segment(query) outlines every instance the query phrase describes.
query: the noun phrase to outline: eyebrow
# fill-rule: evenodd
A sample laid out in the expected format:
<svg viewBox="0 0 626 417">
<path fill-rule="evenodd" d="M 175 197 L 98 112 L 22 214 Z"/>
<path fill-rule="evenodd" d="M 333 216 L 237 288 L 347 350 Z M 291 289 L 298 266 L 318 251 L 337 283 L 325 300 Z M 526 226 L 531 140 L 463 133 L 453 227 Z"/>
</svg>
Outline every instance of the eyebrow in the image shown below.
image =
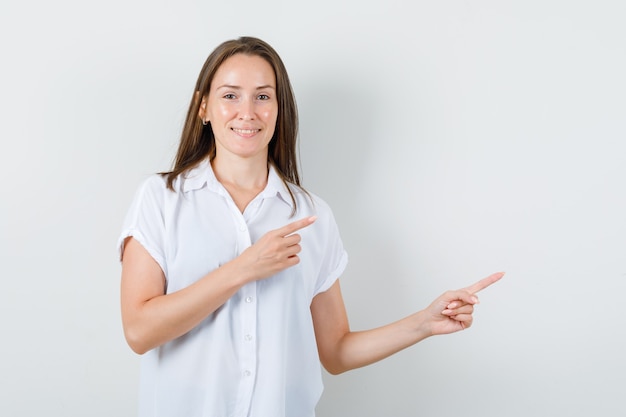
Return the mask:
<svg viewBox="0 0 626 417">
<path fill-rule="evenodd" d="M 230 89 L 239 90 L 243 88 L 240 86 L 234 85 L 230 85 L 226 84 L 224 85 L 223 85 L 216 87 L 216 90 L 225 88 Z M 268 89 L 272 89 L 275 90 L 275 87 L 271 85 L 261 85 L 256 88 L 256 90 Z"/>
</svg>

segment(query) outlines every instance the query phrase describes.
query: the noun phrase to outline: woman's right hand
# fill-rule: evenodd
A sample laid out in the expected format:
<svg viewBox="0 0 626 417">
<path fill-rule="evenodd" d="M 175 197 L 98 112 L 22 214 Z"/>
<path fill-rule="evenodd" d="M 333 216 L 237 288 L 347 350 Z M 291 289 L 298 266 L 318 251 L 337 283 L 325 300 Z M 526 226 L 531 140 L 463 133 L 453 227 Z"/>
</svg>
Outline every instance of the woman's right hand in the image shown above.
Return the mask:
<svg viewBox="0 0 626 417">
<path fill-rule="evenodd" d="M 255 243 L 244 251 L 237 260 L 244 271 L 244 275 L 250 278 L 251 281 L 264 279 L 299 263 L 299 259 L 298 254 L 301 250 L 300 242 L 302 237 L 296 232 L 314 223 L 317 217 L 313 216 L 298 220 L 280 228 L 268 232 L 264 235 Z"/>
</svg>

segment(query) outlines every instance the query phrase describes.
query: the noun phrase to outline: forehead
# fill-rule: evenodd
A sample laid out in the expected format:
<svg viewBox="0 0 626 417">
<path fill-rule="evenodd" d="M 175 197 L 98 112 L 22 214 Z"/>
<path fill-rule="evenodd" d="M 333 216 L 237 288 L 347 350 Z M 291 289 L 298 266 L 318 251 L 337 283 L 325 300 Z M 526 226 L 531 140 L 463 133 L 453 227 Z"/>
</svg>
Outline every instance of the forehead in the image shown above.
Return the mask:
<svg viewBox="0 0 626 417">
<path fill-rule="evenodd" d="M 218 68 L 213 78 L 211 88 L 218 88 L 222 85 L 226 85 L 242 87 L 270 86 L 275 87 L 276 79 L 275 73 L 272 67 L 268 61 L 261 57 L 256 55 L 249 55 L 240 53 L 226 59 Z"/>
</svg>

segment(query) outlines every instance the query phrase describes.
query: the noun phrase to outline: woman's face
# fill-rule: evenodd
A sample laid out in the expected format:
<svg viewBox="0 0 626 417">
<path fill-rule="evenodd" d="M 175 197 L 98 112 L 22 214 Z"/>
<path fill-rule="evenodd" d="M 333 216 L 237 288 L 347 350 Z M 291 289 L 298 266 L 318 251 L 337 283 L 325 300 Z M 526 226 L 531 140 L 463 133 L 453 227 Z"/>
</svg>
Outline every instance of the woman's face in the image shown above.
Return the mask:
<svg viewBox="0 0 626 417">
<path fill-rule="evenodd" d="M 276 77 L 271 65 L 264 59 L 255 55 L 237 54 L 227 59 L 217 70 L 211 83 L 209 94 L 202 99 L 199 115 L 202 119 L 210 122 L 216 142 L 216 157 L 227 154 L 244 158 L 261 158 L 267 160 L 268 145 L 274 133 L 278 114 L 278 104 L 276 90 Z"/>
</svg>

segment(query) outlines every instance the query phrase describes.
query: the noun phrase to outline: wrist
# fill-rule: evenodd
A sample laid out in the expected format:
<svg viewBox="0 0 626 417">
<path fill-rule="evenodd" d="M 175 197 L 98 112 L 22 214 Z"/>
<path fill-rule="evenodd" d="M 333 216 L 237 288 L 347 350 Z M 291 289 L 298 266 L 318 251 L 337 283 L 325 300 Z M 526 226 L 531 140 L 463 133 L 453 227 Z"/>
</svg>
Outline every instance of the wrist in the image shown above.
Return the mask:
<svg viewBox="0 0 626 417">
<path fill-rule="evenodd" d="M 228 274 L 232 280 L 241 286 L 257 280 L 254 269 L 245 261 L 244 254 L 242 254 L 224 265 L 224 267 L 228 268 Z"/>
<path fill-rule="evenodd" d="M 432 325 L 432 321 L 428 319 L 428 313 L 425 309 L 417 312 L 410 316 L 411 321 L 410 322 L 411 330 L 417 340 L 422 340 L 434 335 L 434 331 Z"/>
</svg>

